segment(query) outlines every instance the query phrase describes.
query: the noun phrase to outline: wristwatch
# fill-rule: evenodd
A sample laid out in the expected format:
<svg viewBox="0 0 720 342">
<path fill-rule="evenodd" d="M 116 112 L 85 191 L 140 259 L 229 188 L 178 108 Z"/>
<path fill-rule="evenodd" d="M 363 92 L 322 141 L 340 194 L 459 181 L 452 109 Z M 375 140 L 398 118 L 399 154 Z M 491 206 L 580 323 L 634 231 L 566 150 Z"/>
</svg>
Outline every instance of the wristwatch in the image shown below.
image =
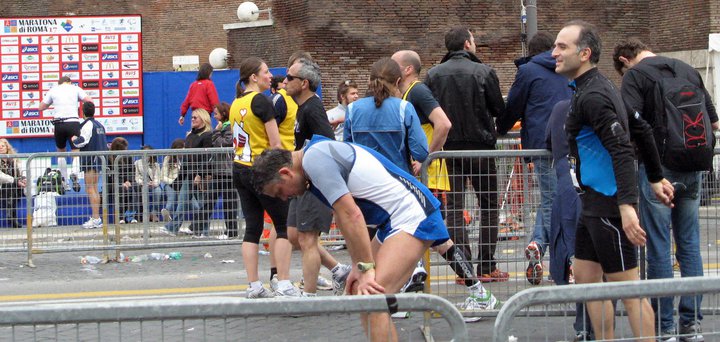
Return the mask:
<svg viewBox="0 0 720 342">
<path fill-rule="evenodd" d="M 358 262 L 357 265 L 358 270 L 362 273 L 366 273 L 366 272 L 375 268 L 375 263 L 373 262 Z"/>
</svg>

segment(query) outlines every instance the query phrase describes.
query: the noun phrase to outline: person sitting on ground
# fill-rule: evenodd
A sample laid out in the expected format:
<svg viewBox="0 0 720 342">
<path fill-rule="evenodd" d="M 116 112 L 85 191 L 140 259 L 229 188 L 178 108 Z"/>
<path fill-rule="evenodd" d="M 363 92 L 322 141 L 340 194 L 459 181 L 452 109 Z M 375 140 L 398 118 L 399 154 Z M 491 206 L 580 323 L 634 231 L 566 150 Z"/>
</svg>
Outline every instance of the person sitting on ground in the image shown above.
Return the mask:
<svg viewBox="0 0 720 342">
<path fill-rule="evenodd" d="M 26 179 L 20 175 L 16 159 L 10 156 L 17 153 L 7 139 L 0 139 L 0 155 L 8 155 L 0 158 L 0 207 L 5 209 L 6 220 L 10 222 L 10 226 L 14 228 L 21 228 L 22 226 L 17 217 L 17 209 L 20 203 L 20 199 L 24 196 L 24 190 L 26 186 Z"/>
<path fill-rule="evenodd" d="M 135 210 L 137 201 L 136 197 L 136 193 L 133 187 L 134 175 L 134 167 L 130 156 L 117 156 L 111 155 L 108 159 L 108 172 L 107 181 L 108 198 L 111 203 L 114 203 L 114 193 L 116 185 L 119 190 L 119 197 L 118 210 L 119 216 L 115 218 L 119 224 L 132 223 L 138 223 L 135 218 L 136 210 Z M 129 143 L 124 137 L 116 137 L 110 144 L 110 151 L 124 151 L 128 149 Z"/>
<path fill-rule="evenodd" d="M 85 191 L 87 192 L 91 209 L 91 218 L 86 222 L 81 226 L 86 229 L 102 228 L 102 220 L 100 217 L 100 204 L 101 202 L 97 184 L 99 175 L 102 168 L 102 158 L 97 154 L 89 156 L 81 156 L 80 161 L 81 169 L 84 173 L 85 185 Z M 94 118 L 95 112 L 95 106 L 93 102 L 84 102 L 82 108 L 85 119 L 80 125 L 80 136 L 72 136 L 71 140 L 82 152 L 91 151 L 108 151 L 105 127 Z"/>
<path fill-rule="evenodd" d="M 174 211 L 177 205 L 177 193 L 180 189 L 178 183 L 175 182 L 179 173 L 181 165 L 181 158 L 176 155 L 168 155 L 163 158 L 163 161 L 160 177 L 160 185 L 166 200 L 166 204 L 161 210 L 163 221 L 168 222 L 172 221 L 172 211 Z M 184 149 L 184 139 L 179 138 L 172 141 L 170 148 L 173 149 Z"/>
<path fill-rule="evenodd" d="M 157 156 L 153 155 L 147 156 L 147 168 L 146 170 L 144 159 L 139 159 L 134 162 L 135 170 L 135 189 L 138 194 L 142 194 L 142 187 L 145 181 L 145 177 L 147 177 L 147 185 L 149 197 L 149 222 L 155 222 L 159 221 L 158 215 L 157 215 L 160 209 L 160 202 L 162 198 L 162 190 L 160 187 L 160 175 L 161 167 L 157 160 Z M 149 145 L 144 145 L 141 150 L 151 150 L 154 148 Z"/>
</svg>

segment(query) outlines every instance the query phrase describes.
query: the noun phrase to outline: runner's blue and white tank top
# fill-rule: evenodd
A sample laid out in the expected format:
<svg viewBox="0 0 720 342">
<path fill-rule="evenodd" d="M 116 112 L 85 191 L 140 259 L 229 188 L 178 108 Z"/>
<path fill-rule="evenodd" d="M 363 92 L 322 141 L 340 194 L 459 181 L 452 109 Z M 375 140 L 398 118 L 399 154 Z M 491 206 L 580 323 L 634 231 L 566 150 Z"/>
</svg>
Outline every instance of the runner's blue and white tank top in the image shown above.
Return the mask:
<svg viewBox="0 0 720 342">
<path fill-rule="evenodd" d="M 447 230 L 439 211 L 440 203 L 432 194 L 428 188 L 380 154 L 363 146 L 344 142 L 337 142 L 321 136 L 314 136 L 305 148 L 302 165 L 310 183 L 310 190 L 329 207 L 345 194 L 350 193 L 361 210 L 368 225 L 377 227 L 379 231 L 378 236 L 382 239 L 399 230 L 405 231 L 422 240 L 434 240 L 436 245 L 449 239 Z"/>
</svg>

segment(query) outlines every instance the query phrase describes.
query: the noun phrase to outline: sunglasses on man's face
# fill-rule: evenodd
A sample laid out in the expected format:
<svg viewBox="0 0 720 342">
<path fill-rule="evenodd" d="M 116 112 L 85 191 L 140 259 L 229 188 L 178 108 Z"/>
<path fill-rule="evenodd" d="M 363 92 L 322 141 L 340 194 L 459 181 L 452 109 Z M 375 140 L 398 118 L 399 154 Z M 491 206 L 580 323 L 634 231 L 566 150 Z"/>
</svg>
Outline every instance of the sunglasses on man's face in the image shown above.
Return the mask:
<svg viewBox="0 0 720 342">
<path fill-rule="evenodd" d="M 287 73 L 286 77 L 288 81 L 289 82 L 294 81 L 292 80 L 298 79 L 302 81 L 306 79 L 303 78 L 298 76 L 295 76 L 288 74 Z"/>
</svg>

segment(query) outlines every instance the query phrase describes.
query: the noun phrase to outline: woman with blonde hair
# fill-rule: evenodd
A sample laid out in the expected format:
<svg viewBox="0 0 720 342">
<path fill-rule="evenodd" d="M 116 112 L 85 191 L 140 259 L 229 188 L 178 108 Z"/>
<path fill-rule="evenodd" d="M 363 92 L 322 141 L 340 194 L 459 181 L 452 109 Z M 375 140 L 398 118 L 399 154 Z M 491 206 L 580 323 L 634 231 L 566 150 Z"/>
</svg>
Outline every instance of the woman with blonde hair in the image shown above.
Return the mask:
<svg viewBox="0 0 720 342">
<path fill-rule="evenodd" d="M 23 195 L 23 190 L 26 186 L 26 179 L 20 175 L 16 159 L 11 156 L 17 153 L 8 140 L 4 138 L 0 140 L 0 170 L 0 207 L 5 209 L 6 220 L 10 222 L 11 227 L 18 228 L 22 227 L 18 219 L 16 211 L 19 205 L 20 200 Z"/>
<path fill-rule="evenodd" d="M 206 153 L 187 154 L 182 158 L 181 167 L 178 178 L 180 182 L 180 189 L 178 199 L 178 205 L 171 222 L 166 223 L 163 232 L 170 235 L 175 235 L 179 232 L 187 234 L 192 233 L 194 238 L 207 238 L 209 229 L 209 212 L 205 210 L 200 210 L 204 205 L 207 183 L 211 178 L 212 170 L 206 166 L 210 160 Z M 197 148 L 212 148 L 212 128 L 209 113 L 203 109 L 197 109 L 192 112 L 191 121 L 191 129 L 187 134 L 185 139 L 184 148 L 188 149 Z M 190 231 L 181 228 L 185 216 L 192 204 L 192 196 L 201 206 L 192 208 L 199 211 L 193 217 L 193 223 Z"/>
</svg>

